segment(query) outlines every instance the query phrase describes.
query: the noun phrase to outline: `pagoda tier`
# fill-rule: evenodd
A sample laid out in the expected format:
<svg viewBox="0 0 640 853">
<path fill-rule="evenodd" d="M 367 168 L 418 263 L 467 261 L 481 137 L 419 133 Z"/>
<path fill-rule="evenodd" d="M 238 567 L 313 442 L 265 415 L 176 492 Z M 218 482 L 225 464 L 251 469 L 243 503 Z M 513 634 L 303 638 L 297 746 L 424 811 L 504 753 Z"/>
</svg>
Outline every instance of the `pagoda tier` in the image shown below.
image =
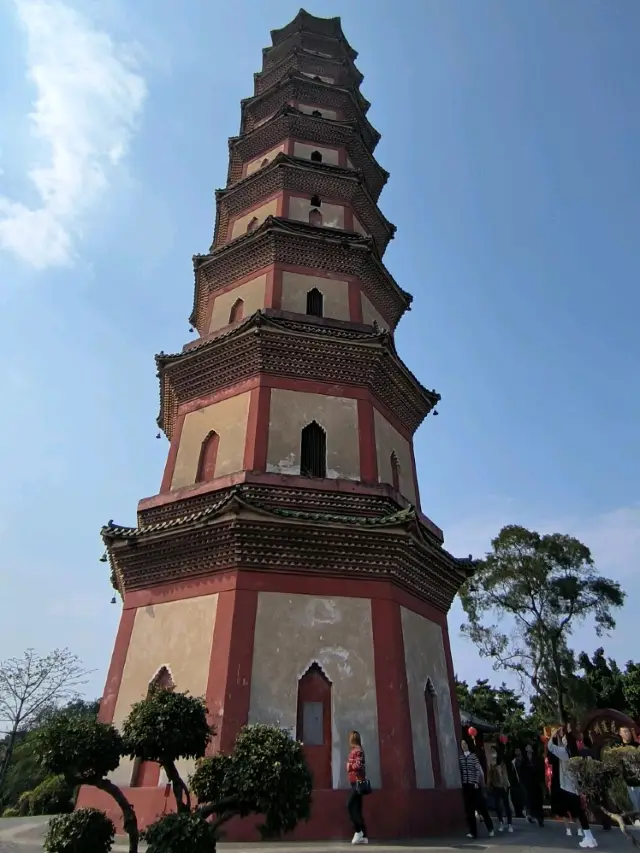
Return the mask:
<svg viewBox="0 0 640 853">
<path fill-rule="evenodd" d="M 230 140 L 227 186 L 217 191 L 215 228 L 209 253 L 194 257 L 193 339 L 179 353 L 156 356 L 160 393 L 159 426 L 171 442 L 160 491 L 140 502 L 135 528 L 109 523 L 102 531 L 114 586 L 124 601 L 123 612 L 100 712 L 101 719 L 120 726 L 133 703 L 143 698 L 159 672 L 169 672 L 175 688 L 205 697 L 216 732 L 213 750 L 230 750 L 240 727 L 248 723 L 277 724 L 302 741 L 314 778 L 313 815 L 293 836 L 299 839 L 345 838 L 351 833 L 345 809 L 347 735 L 352 728 L 361 731 L 374 793 L 366 802 L 369 831 L 375 838 L 414 837 L 457 829 L 463 816 L 457 753 L 459 721 L 446 617 L 453 599 L 474 566 L 473 559 L 457 559 L 444 549 L 442 531 L 422 513 L 413 449 L 413 435 L 441 398 L 423 386 L 399 357 L 394 342 L 396 326 L 413 299 L 395 281 L 382 260 L 395 229 L 377 205 L 388 175 L 372 155 L 380 136 L 366 118 L 369 103 L 360 92 L 361 75 L 338 19 L 318 19 L 302 10 L 291 24 L 274 31 L 251 97 L 241 102 L 241 135 Z M 157 765 L 124 761 L 112 776 L 125 790 L 143 826 L 175 806 Z M 78 803 L 105 808 L 117 822 L 120 816 L 99 791 L 83 788 Z M 254 822 L 230 822 L 228 840 L 258 839 Z M 179 768 L 186 779 L 193 765 L 185 761 Z"/>
</svg>

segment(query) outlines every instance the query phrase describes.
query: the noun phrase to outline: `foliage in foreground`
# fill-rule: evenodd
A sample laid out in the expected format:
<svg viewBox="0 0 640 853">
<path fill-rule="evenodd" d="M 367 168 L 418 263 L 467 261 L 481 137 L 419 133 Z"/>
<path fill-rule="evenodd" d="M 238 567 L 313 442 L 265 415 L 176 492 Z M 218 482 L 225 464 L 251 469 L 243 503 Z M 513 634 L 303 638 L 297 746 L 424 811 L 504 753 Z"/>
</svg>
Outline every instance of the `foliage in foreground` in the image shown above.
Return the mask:
<svg viewBox="0 0 640 853">
<path fill-rule="evenodd" d="M 626 830 L 625 820 L 633 821 L 639 817 L 640 813 L 634 810 L 628 791 L 628 786 L 635 786 L 640 778 L 640 750 L 633 747 L 615 747 L 603 750 L 600 760 L 588 758 L 572 758 L 569 763 L 569 769 L 590 806 L 607 814 L 636 847 L 640 847 L 640 843 Z"/>
<path fill-rule="evenodd" d="M 110 794 L 122 810 L 125 830 L 129 836 L 129 852 L 137 853 L 139 834 L 135 813 L 121 789 L 107 778 L 124 755 L 161 764 L 172 784 L 178 813 L 165 816 L 146 830 L 150 853 L 213 851 L 220 826 L 232 818 L 257 814 L 265 816 L 260 830 L 265 837 L 273 837 L 293 829 L 299 821 L 308 819 L 310 812 L 312 778 L 304 757 L 302 746 L 283 730 L 265 725 L 248 726 L 240 731 L 232 754 L 203 758 L 214 732 L 207 721 L 207 707 L 201 699 L 168 690 L 151 690 L 148 698 L 134 705 L 123 727 L 122 736 L 112 725 L 73 716 L 55 718 L 36 735 L 34 748 L 45 770 L 52 774 L 61 774 L 68 785 L 92 785 Z M 189 789 L 177 770 L 176 762 L 184 758 L 197 759 L 196 770 L 191 780 L 191 790 L 198 799 L 198 808 L 192 809 Z M 77 825 L 64 823 L 59 826 L 73 829 Z"/>
<path fill-rule="evenodd" d="M 113 823 L 103 812 L 96 809 L 82 809 L 71 814 L 54 817 L 51 821 L 43 845 L 45 853 L 107 853 L 111 850 L 115 837 L 115 828 Z"/>
<path fill-rule="evenodd" d="M 28 801 L 28 815 L 54 815 L 71 812 L 73 808 L 73 801 L 74 787 L 68 783 L 64 776 L 59 775 L 48 777 L 30 793 Z"/>
<path fill-rule="evenodd" d="M 264 815 L 264 822 L 258 827 L 263 838 L 273 838 L 294 829 L 298 822 L 310 818 L 312 777 L 305 760 L 302 745 L 282 729 L 258 724 L 244 727 L 238 735 L 233 752 L 229 755 L 219 755 L 201 760 L 190 780 L 190 786 L 201 805 L 201 813 L 205 815 L 216 814 L 215 829 L 234 816 L 246 817 L 250 814 Z"/>
<path fill-rule="evenodd" d="M 165 815 L 145 830 L 142 835 L 148 846 L 148 853 L 196 853 L 211 853 L 215 848 L 216 835 L 215 830 L 209 822 L 197 812 L 183 812 Z"/>
</svg>

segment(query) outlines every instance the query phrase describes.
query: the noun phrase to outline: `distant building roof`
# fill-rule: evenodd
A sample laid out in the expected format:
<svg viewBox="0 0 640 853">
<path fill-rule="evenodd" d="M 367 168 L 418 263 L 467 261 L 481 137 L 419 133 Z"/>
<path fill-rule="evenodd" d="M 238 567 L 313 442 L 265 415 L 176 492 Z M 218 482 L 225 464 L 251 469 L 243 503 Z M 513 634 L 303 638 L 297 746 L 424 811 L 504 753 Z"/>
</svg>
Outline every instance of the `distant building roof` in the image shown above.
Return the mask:
<svg viewBox="0 0 640 853">
<path fill-rule="evenodd" d="M 480 733 L 494 733 L 498 731 L 498 727 L 472 714 L 461 709 L 460 712 L 460 718 L 463 726 L 474 726 Z"/>
</svg>

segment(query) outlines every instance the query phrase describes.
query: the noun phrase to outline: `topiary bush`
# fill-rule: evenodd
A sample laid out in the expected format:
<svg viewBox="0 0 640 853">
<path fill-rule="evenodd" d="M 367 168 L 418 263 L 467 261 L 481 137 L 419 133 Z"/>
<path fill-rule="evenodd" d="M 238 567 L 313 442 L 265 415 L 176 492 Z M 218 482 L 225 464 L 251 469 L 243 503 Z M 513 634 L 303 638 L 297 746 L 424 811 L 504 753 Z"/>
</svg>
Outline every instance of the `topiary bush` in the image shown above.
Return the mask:
<svg viewBox="0 0 640 853">
<path fill-rule="evenodd" d="M 17 808 L 9 808 L 5 809 L 2 815 L 3 818 L 9 818 L 21 816 Z"/>
<path fill-rule="evenodd" d="M 30 814 L 31 808 L 31 801 L 32 791 L 25 791 L 19 797 L 17 806 L 18 810 L 20 816 L 26 816 Z"/>
<path fill-rule="evenodd" d="M 142 837 L 148 844 L 147 853 L 204 853 L 211 853 L 215 849 L 216 835 L 213 826 L 196 812 L 184 812 L 165 815 L 149 827 L 142 833 Z"/>
<path fill-rule="evenodd" d="M 271 838 L 294 829 L 298 822 L 309 818 L 312 792 L 312 777 L 306 762 L 301 744 L 292 738 L 289 733 L 279 728 L 265 725 L 252 725 L 243 728 L 237 737 L 234 751 L 228 756 L 218 755 L 200 760 L 190 781 L 190 786 L 202 807 L 202 814 L 217 814 L 216 827 L 235 815 L 243 817 L 253 813 L 263 815 L 265 819 L 259 829 L 263 837 Z"/>
<path fill-rule="evenodd" d="M 45 853 L 110 853 L 115 837 L 115 829 L 114 825 L 104 812 L 90 808 L 79 810 L 71 814 L 54 817 L 50 822 L 43 846 Z"/>
<path fill-rule="evenodd" d="M 121 736 L 115 727 L 109 724 L 100 723 L 95 719 L 80 716 L 63 715 L 53 720 L 36 733 L 35 738 L 34 750 L 43 766 L 53 775 L 65 775 L 69 779 L 92 784 L 95 779 L 102 779 L 118 767 L 123 751 L 123 744 Z"/>
<path fill-rule="evenodd" d="M 72 812 L 73 808 L 73 797 L 74 789 L 65 779 L 62 775 L 48 777 L 31 792 L 29 799 L 29 815 L 53 815 Z"/>
</svg>

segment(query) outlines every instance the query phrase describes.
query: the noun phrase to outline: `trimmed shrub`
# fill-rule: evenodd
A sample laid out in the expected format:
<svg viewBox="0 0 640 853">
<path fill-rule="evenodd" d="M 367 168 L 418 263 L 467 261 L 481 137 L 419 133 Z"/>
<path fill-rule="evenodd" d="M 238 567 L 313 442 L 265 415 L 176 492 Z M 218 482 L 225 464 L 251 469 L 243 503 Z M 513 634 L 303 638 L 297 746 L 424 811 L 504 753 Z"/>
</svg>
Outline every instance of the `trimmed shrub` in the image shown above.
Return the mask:
<svg viewBox="0 0 640 853">
<path fill-rule="evenodd" d="M 51 776 L 46 779 L 31 792 L 29 814 L 34 815 L 53 815 L 67 813 L 73 810 L 73 789 L 62 775 Z"/>
<path fill-rule="evenodd" d="M 216 837 L 212 826 L 196 813 L 183 812 L 170 814 L 164 816 L 146 829 L 141 835 L 148 845 L 148 853 L 196 853 L 211 853 L 215 848 Z"/>
<path fill-rule="evenodd" d="M 71 814 L 54 817 L 50 822 L 43 846 L 45 853 L 110 853 L 115 837 L 115 829 L 114 825 L 104 812 L 90 808 L 79 810 Z"/>
<path fill-rule="evenodd" d="M 16 817 L 20 816 L 20 815 L 19 811 L 15 808 L 9 808 L 5 809 L 2 815 L 3 818 L 9 818 Z"/>
<path fill-rule="evenodd" d="M 33 791 L 25 791 L 19 797 L 17 806 L 18 810 L 20 816 L 26 816 L 30 814 L 31 806 L 31 798 Z"/>
</svg>

